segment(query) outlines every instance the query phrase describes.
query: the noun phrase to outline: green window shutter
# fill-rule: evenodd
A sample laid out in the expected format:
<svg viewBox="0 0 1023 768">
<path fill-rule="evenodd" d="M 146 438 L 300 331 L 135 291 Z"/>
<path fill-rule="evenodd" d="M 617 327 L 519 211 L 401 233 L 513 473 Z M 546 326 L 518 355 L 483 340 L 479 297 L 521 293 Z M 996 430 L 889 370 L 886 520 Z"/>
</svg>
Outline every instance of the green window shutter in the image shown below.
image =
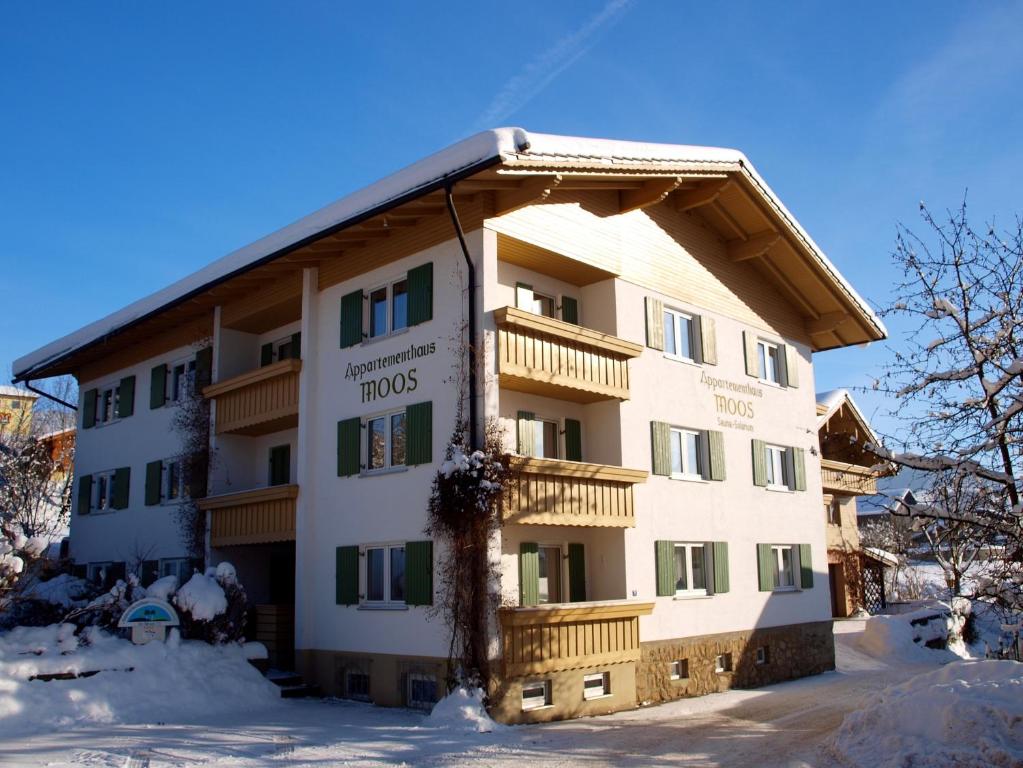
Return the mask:
<svg viewBox="0 0 1023 768">
<path fill-rule="evenodd" d="M 342 296 L 340 308 L 340 348 L 347 348 L 360 344 L 363 339 L 363 292 L 359 290 Z"/>
<path fill-rule="evenodd" d="M 414 326 L 433 319 L 433 263 L 429 262 L 409 271 L 407 276 L 408 290 L 408 325 Z"/>
<path fill-rule="evenodd" d="M 651 421 L 652 458 L 652 473 L 656 475 L 670 476 L 671 468 L 670 425 L 666 423 Z"/>
<path fill-rule="evenodd" d="M 798 544 L 800 576 L 800 584 L 802 589 L 808 589 L 813 588 L 813 570 L 810 544 Z"/>
<path fill-rule="evenodd" d="M 663 303 L 659 300 L 646 296 L 645 301 L 646 333 L 646 346 L 655 349 L 660 350 L 664 349 Z"/>
<path fill-rule="evenodd" d="M 410 466 L 432 463 L 432 401 L 409 405 L 406 409 L 406 438 L 407 442 L 406 455 L 406 464 Z"/>
<path fill-rule="evenodd" d="M 729 572 L 728 546 L 727 542 L 714 542 L 711 544 L 713 567 L 713 589 L 715 594 L 727 593 L 730 589 Z"/>
<path fill-rule="evenodd" d="M 151 368 L 150 407 L 151 410 L 163 407 L 166 403 L 166 387 L 168 371 L 168 366 L 164 363 Z"/>
<path fill-rule="evenodd" d="M 358 475 L 361 469 L 361 420 L 357 417 L 339 421 L 337 425 L 337 473 L 339 477 Z"/>
<path fill-rule="evenodd" d="M 271 486 L 284 485 L 290 483 L 290 445 L 273 446 L 270 450 L 269 459 L 269 473 Z"/>
<path fill-rule="evenodd" d="M 772 550 L 770 544 L 757 544 L 758 573 L 759 587 L 759 591 L 772 591 L 774 587 L 773 567 L 774 567 Z"/>
<path fill-rule="evenodd" d="M 433 605 L 433 541 L 418 541 L 416 542 L 407 542 L 405 546 L 406 568 L 405 572 L 406 580 L 406 605 Z"/>
<path fill-rule="evenodd" d="M 563 321 L 569 323 L 579 325 L 578 304 L 577 299 L 563 295 L 562 300 L 562 307 L 561 312 Z"/>
<path fill-rule="evenodd" d="M 798 369 L 799 354 L 797 349 L 791 345 L 784 345 L 784 359 L 786 380 L 785 383 L 786 387 L 798 388 L 799 384 Z"/>
<path fill-rule="evenodd" d="M 163 468 L 163 462 L 158 460 L 146 463 L 145 486 L 145 506 L 154 506 L 159 504 L 161 500 L 161 491 Z"/>
<path fill-rule="evenodd" d="M 341 546 L 336 548 L 336 605 L 357 605 L 359 601 L 359 577 L 360 555 L 358 546 Z"/>
<path fill-rule="evenodd" d="M 301 359 L 301 332 L 297 332 L 291 335 L 291 359 Z"/>
<path fill-rule="evenodd" d="M 141 564 L 139 576 L 142 587 L 147 587 L 159 578 L 159 560 L 144 560 Z"/>
<path fill-rule="evenodd" d="M 521 282 L 516 284 L 515 301 L 516 307 L 520 309 L 532 312 L 533 308 L 533 287 L 530 285 Z"/>
<path fill-rule="evenodd" d="M 760 378 L 759 362 L 758 353 L 757 336 L 749 331 L 743 331 L 743 340 L 746 374 L 755 378 Z"/>
<path fill-rule="evenodd" d="M 755 486 L 766 487 L 767 483 L 766 450 L 766 444 L 760 440 L 753 439 L 751 442 L 752 446 L 753 481 Z"/>
<path fill-rule="evenodd" d="M 582 461 L 581 423 L 578 420 L 565 418 L 565 458 L 570 461 Z"/>
<path fill-rule="evenodd" d="M 659 540 L 655 543 L 656 596 L 675 596 L 676 586 L 677 577 L 675 567 L 675 558 L 674 545 L 673 541 Z"/>
<path fill-rule="evenodd" d="M 725 457 L 723 433 L 719 431 L 707 431 L 707 437 L 709 464 L 709 479 L 715 481 L 722 481 L 726 479 Z"/>
<path fill-rule="evenodd" d="M 77 508 L 78 514 L 82 515 L 89 514 L 91 509 L 92 475 L 84 475 L 79 478 L 79 482 L 77 500 Z"/>
<path fill-rule="evenodd" d="M 533 455 L 535 440 L 534 432 L 535 416 L 532 412 L 522 411 L 518 411 L 517 416 L 517 453 L 523 456 L 529 456 Z"/>
<path fill-rule="evenodd" d="M 132 416 L 134 411 L 135 387 L 136 376 L 129 376 L 121 379 L 118 389 L 118 418 L 126 418 Z"/>
<path fill-rule="evenodd" d="M 111 497 L 111 507 L 118 510 L 127 508 L 129 504 L 130 467 L 123 467 L 115 470 L 113 478 L 113 485 Z"/>
<path fill-rule="evenodd" d="M 569 594 L 569 602 L 586 602 L 585 559 L 585 549 L 582 543 L 569 543 L 568 548 Z"/>
<path fill-rule="evenodd" d="M 539 566 L 538 543 L 524 542 L 520 544 L 519 567 L 520 595 L 520 605 L 525 606 L 537 605 L 539 601 Z"/>
<path fill-rule="evenodd" d="M 266 343 L 261 346 L 260 353 L 260 367 L 264 367 L 273 363 L 273 343 Z"/>
<path fill-rule="evenodd" d="M 701 345 L 701 362 L 712 365 L 717 365 L 718 363 L 716 340 L 716 327 L 714 319 L 706 316 L 698 316 L 697 320 L 700 331 Z"/>
<path fill-rule="evenodd" d="M 793 471 L 794 485 L 794 490 L 799 491 L 806 491 L 805 450 L 800 448 L 792 448 Z"/>
<path fill-rule="evenodd" d="M 82 428 L 86 429 L 94 427 L 96 422 L 96 413 L 98 393 L 97 389 L 90 389 L 84 393 L 83 397 L 82 412 L 83 410 Z"/>
<path fill-rule="evenodd" d="M 200 394 L 202 389 L 212 383 L 212 375 L 213 351 L 212 347 L 205 347 L 197 351 L 195 359 L 196 365 L 195 374 L 196 388 Z"/>
</svg>

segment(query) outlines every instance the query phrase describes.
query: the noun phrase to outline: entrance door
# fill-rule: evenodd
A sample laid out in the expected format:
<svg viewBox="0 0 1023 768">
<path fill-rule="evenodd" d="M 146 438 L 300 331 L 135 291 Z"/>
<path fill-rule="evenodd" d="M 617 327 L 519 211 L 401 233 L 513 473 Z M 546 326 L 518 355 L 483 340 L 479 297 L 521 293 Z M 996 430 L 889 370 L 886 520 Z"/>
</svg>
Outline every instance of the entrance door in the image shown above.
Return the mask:
<svg viewBox="0 0 1023 768">
<path fill-rule="evenodd" d="M 845 615 L 844 607 L 845 601 L 843 586 L 844 581 L 841 576 L 840 570 L 841 564 L 828 564 L 829 583 L 831 596 L 832 617 L 841 617 Z"/>
</svg>

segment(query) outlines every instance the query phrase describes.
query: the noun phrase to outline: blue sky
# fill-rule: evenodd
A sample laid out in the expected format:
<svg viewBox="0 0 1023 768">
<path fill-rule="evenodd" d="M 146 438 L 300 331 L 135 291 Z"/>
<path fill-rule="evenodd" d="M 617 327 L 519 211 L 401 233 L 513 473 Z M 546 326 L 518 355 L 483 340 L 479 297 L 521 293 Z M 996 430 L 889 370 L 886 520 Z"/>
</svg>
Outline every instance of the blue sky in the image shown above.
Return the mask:
<svg viewBox="0 0 1023 768">
<path fill-rule="evenodd" d="M 447 3 L 208 3 L 6 4 L 0 7 L 0 298 L 0 372 L 7 373 L 14 358 L 152 291 L 350 191 L 483 127 L 516 124 L 536 131 L 741 148 L 857 290 L 874 303 L 886 303 L 895 274 L 889 262 L 897 221 L 917 227 L 920 199 L 939 209 L 957 205 L 967 188 L 974 216 L 1006 220 L 1021 209 L 1023 83 L 1023 3 L 912 2 L 870 5 L 658 2 L 653 0 L 585 2 Z M 818 355 L 818 389 L 862 384 L 888 354 L 882 344 Z M 860 404 L 885 427 L 884 403 L 864 394 Z"/>
</svg>

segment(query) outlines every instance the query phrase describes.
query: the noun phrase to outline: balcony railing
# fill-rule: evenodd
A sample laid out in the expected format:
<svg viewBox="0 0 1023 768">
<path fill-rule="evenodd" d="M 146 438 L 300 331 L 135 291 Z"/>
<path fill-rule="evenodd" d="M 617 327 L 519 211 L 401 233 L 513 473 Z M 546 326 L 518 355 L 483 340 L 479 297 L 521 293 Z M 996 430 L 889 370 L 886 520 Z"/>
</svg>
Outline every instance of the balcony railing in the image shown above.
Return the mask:
<svg viewBox="0 0 1023 768">
<path fill-rule="evenodd" d="M 287 359 L 205 387 L 203 391 L 204 396 L 216 400 L 215 433 L 222 434 L 262 435 L 297 426 L 299 406 L 299 373 L 302 365 L 300 360 Z"/>
<path fill-rule="evenodd" d="M 624 400 L 629 398 L 628 360 L 640 355 L 643 347 L 622 339 L 548 317 L 535 315 L 513 307 L 504 307 L 494 311 L 498 340 L 497 346 L 499 381 L 501 386 L 514 390 L 584 403 L 613 399 Z"/>
<path fill-rule="evenodd" d="M 270 543 L 295 540 L 296 501 L 299 490 L 299 485 L 282 485 L 272 487 L 208 497 L 198 502 L 199 509 L 211 511 L 211 546 L 218 547 L 237 545 Z"/>
<path fill-rule="evenodd" d="M 871 495 L 877 492 L 876 480 L 879 474 L 867 467 L 822 458 L 821 466 L 823 491 L 828 492 L 836 492 L 859 495 Z"/>
<path fill-rule="evenodd" d="M 590 668 L 618 663 L 637 662 L 640 658 L 639 616 L 651 614 L 653 602 L 619 601 L 597 602 L 500 609 L 503 653 L 504 674 L 509 677 L 541 674 L 560 670 Z"/>
<path fill-rule="evenodd" d="M 513 457 L 511 464 L 516 479 L 508 498 L 508 505 L 504 513 L 504 523 L 606 527 L 635 527 L 633 485 L 646 481 L 648 475 L 646 471 L 613 466 L 530 457 Z"/>
</svg>

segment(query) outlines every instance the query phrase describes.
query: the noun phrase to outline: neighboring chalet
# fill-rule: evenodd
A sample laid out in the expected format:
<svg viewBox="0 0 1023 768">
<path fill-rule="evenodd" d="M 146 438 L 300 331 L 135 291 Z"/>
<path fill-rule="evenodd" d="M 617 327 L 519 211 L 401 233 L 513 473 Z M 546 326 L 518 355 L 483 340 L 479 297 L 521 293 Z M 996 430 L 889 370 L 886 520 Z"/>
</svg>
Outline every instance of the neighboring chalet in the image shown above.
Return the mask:
<svg viewBox="0 0 1023 768">
<path fill-rule="evenodd" d="M 428 707 L 443 693 L 450 630 L 434 609 L 442 597 L 438 567 L 453 552 L 424 534 L 430 488 L 460 414 L 499 425 L 518 474 L 492 548 L 501 565 L 491 712 L 505 722 L 529 722 L 601 713 L 734 687 L 755 686 L 833 669 L 834 655 L 812 355 L 885 338 L 884 327 L 741 153 L 733 150 L 573 138 L 500 128 L 476 135 L 365 188 L 15 363 L 18 381 L 73 373 L 81 392 L 71 555 L 85 570 L 136 568 L 186 579 L 197 562 L 231 561 L 260 611 L 257 638 L 292 644 L 298 672 L 330 694 L 385 705 Z M 179 418 L 198 393 L 209 402 L 209 471 L 189 482 Z M 175 514 L 194 496 L 206 516 L 206 546 L 190 551 Z M 469 328 L 477 339 L 479 375 L 459 387 Z M 825 482 L 842 484 L 850 461 L 838 450 Z"/>
</svg>

